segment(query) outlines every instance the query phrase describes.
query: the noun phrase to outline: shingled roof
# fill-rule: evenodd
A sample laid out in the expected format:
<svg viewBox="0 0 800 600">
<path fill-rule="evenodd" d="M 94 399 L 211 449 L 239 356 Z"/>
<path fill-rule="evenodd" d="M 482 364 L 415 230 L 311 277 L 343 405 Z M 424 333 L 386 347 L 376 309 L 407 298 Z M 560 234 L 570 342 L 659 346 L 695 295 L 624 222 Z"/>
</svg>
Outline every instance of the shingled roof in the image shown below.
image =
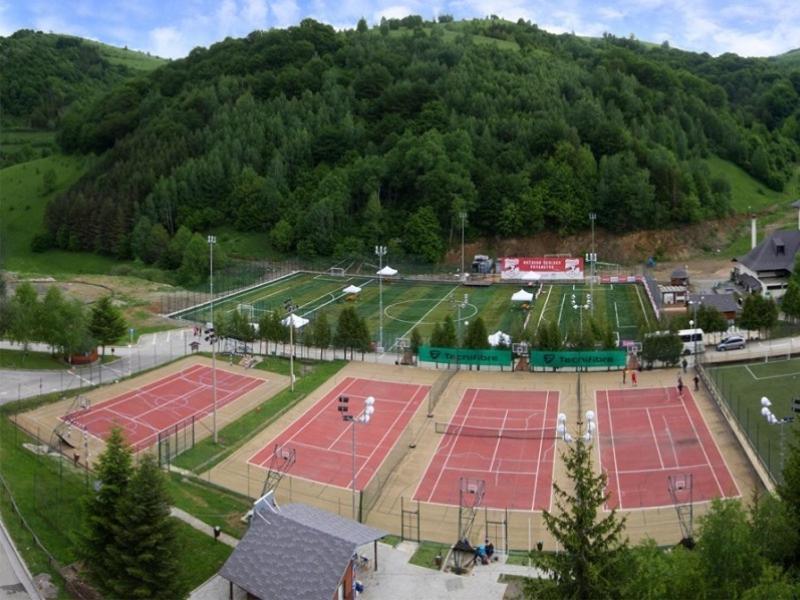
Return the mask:
<svg viewBox="0 0 800 600">
<path fill-rule="evenodd" d="M 384 532 L 306 505 L 295 504 L 284 507 L 277 512 L 257 508 L 247 532 L 221 570 L 220 575 L 258 598 L 273 600 L 295 600 L 299 598 L 331 600 L 348 564 L 358 547 L 384 537 Z"/>
<path fill-rule="evenodd" d="M 800 249 L 800 230 L 781 230 L 773 233 L 757 246 L 745 255 L 736 259 L 754 272 L 763 271 L 792 270 L 795 256 Z M 779 246 L 783 246 L 783 252 L 779 253 Z"/>
<path fill-rule="evenodd" d="M 740 312 L 741 309 L 734 294 L 705 294 L 701 295 L 693 294 L 690 297 L 690 302 L 695 303 L 699 303 L 706 306 L 713 307 L 722 313 L 731 312 Z"/>
</svg>

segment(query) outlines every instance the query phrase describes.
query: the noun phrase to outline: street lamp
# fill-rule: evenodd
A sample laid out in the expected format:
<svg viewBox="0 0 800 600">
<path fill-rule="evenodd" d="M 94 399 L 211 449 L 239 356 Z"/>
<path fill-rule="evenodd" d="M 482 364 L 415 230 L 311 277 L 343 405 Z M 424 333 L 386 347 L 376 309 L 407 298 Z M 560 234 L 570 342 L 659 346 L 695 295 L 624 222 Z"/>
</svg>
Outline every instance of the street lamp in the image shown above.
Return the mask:
<svg viewBox="0 0 800 600">
<path fill-rule="evenodd" d="M 357 415 L 353 415 L 349 413 L 349 397 L 342 395 L 339 399 L 338 411 L 341 413 L 343 421 L 351 423 L 352 435 L 352 518 L 355 522 L 356 518 L 356 424 L 361 424 L 365 425 L 369 423 L 375 410 L 374 405 L 375 401 L 374 397 L 370 396 L 365 399 L 363 410 Z"/>
<path fill-rule="evenodd" d="M 379 269 L 378 273 L 379 277 L 379 342 L 377 350 L 378 354 L 383 352 L 383 312 L 382 289 L 382 273 L 383 267 L 382 262 L 383 256 L 387 255 L 387 247 L 383 245 L 375 245 L 375 253 L 379 259 Z"/>
<path fill-rule="evenodd" d="M 465 223 L 467 216 L 467 211 L 460 211 L 459 216 L 461 220 L 461 279 L 465 280 L 466 277 L 465 270 L 464 238 Z"/>
<path fill-rule="evenodd" d="M 218 443 L 217 416 L 217 397 L 216 374 L 216 342 L 218 338 L 215 331 L 214 320 L 214 302 L 213 279 L 213 247 L 217 243 L 216 236 L 212 235 L 208 235 L 207 240 L 209 247 L 209 264 L 210 268 L 209 273 L 210 303 L 210 334 L 207 330 L 208 335 L 207 340 L 211 342 L 212 350 L 212 393 L 213 413 L 212 422 L 214 444 Z"/>
<path fill-rule="evenodd" d="M 699 300 L 690 300 L 688 304 L 692 305 L 693 311 L 693 319 L 689 320 L 690 329 L 692 329 L 699 324 L 698 317 L 697 319 L 698 306 L 702 304 L 703 297 L 701 295 Z M 698 336 L 694 333 L 692 333 L 692 337 L 694 344 L 693 354 L 695 363 L 696 366 L 697 360 L 698 349 L 697 345 L 698 341 Z"/>
<path fill-rule="evenodd" d="M 772 412 L 770 408 L 772 404 L 770 400 L 766 397 L 761 397 L 761 414 L 770 425 L 780 425 L 780 471 L 783 472 L 784 466 L 784 441 L 785 443 L 784 427 L 786 423 L 790 423 L 794 421 L 794 417 L 790 416 L 779 418 Z"/>
<path fill-rule="evenodd" d="M 587 426 L 585 431 L 581 436 L 583 441 L 588 444 L 592 442 L 596 431 L 596 417 L 593 410 L 586 410 L 585 417 Z M 562 440 L 568 444 L 574 442 L 574 437 L 566 430 L 566 422 L 567 418 L 565 413 L 559 413 L 557 417 L 556 434 L 557 438 Z M 583 423 L 578 420 L 579 431 Z"/>
<path fill-rule="evenodd" d="M 571 297 L 572 305 L 573 309 L 579 310 L 579 329 L 582 335 L 582 314 L 584 310 L 590 310 L 593 306 L 592 293 L 591 295 L 591 291 L 584 300 L 584 304 L 580 304 L 577 302 L 576 295 L 573 293 Z"/>
<path fill-rule="evenodd" d="M 297 305 L 293 304 L 291 298 L 287 298 L 284 302 L 284 307 L 288 314 L 289 331 L 290 335 L 290 386 L 291 391 L 294 391 L 295 379 L 293 367 L 293 359 L 294 351 L 293 340 L 294 318 L 294 311 L 298 308 Z"/>
</svg>

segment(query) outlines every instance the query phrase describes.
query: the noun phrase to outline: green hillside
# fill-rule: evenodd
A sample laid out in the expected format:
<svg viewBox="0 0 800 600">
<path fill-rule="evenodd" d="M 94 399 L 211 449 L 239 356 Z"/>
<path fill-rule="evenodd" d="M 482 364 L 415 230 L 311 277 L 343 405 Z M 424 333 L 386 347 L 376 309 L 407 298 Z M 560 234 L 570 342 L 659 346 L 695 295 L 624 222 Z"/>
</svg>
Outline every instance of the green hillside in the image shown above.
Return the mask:
<svg viewBox="0 0 800 600">
<path fill-rule="evenodd" d="M 144 72 L 149 72 L 169 62 L 161 57 L 153 56 L 148 53 L 109 45 L 91 40 L 82 40 L 89 45 L 95 45 L 99 50 L 102 57 L 106 59 L 109 63 L 126 67 L 133 71 Z"/>
<path fill-rule="evenodd" d="M 109 259 L 93 254 L 78 254 L 54 249 L 44 253 L 31 252 L 31 243 L 35 235 L 44 231 L 43 216 L 46 204 L 53 197 L 75 183 L 85 172 L 89 163 L 87 159 L 59 154 L 0 169 L 0 248 L 0 255 L 7 270 L 46 274 L 71 273 L 90 273 L 107 271 L 114 262 Z M 47 192 L 45 181 L 52 178 L 51 189 Z"/>
<path fill-rule="evenodd" d="M 755 179 L 740 167 L 728 161 L 712 156 L 705 161 L 713 175 L 724 179 L 731 185 L 731 207 L 734 212 L 743 213 L 765 209 L 777 205 L 787 205 L 797 198 L 800 193 L 798 186 L 798 170 L 782 191 L 774 191 Z"/>
<path fill-rule="evenodd" d="M 800 67 L 800 49 L 795 49 L 771 58 L 770 60 L 784 67 L 788 67 L 792 68 L 796 67 Z"/>
</svg>

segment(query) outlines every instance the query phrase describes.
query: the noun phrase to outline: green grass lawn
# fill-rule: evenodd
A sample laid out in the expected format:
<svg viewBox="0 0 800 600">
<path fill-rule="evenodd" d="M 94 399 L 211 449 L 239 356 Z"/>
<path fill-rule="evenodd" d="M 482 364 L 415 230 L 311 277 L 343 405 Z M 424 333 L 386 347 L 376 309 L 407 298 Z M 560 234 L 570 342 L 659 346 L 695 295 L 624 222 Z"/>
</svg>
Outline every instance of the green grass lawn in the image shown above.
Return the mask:
<svg viewBox="0 0 800 600">
<path fill-rule="evenodd" d="M 409 560 L 410 565 L 411 564 L 436 570 L 440 569 L 436 564 L 436 557 L 441 556 L 443 560 L 447 553 L 448 549 L 447 545 L 434 542 L 423 541 Z"/>
<path fill-rule="evenodd" d="M 0 349 L 0 368 L 9 369 L 41 370 L 54 369 L 65 369 L 70 366 L 58 357 L 54 357 L 45 352 L 36 352 L 30 351 L 26 353 L 19 349 Z"/>
<path fill-rule="evenodd" d="M 708 372 L 739 422 L 747 433 L 753 446 L 776 479 L 781 481 L 781 425 L 769 425 L 761 414 L 761 398 L 765 396 L 772 402 L 771 410 L 779 418 L 791 416 L 791 400 L 796 397 L 800 397 L 800 357 L 787 360 L 773 360 L 715 367 L 709 367 Z M 785 443 L 789 443 L 793 438 L 792 433 L 798 426 L 798 421 L 784 425 Z"/>
<path fill-rule="evenodd" d="M 5 268 L 26 273 L 56 275 L 62 274 L 105 273 L 119 263 L 111 258 L 89 253 L 78 253 L 55 250 L 39 253 L 32 253 L 30 246 L 33 237 L 44 230 L 42 221 L 45 208 L 49 200 L 75 183 L 86 172 L 90 159 L 56 154 L 51 156 L 11 166 L 0 170 L 0 232 L 4 239 Z M 56 173 L 56 185 L 50 193 L 43 193 L 43 174 L 51 170 Z"/>
<path fill-rule="evenodd" d="M 765 184 L 759 182 L 738 166 L 730 162 L 715 156 L 712 156 L 705 160 L 711 172 L 712 176 L 725 178 L 731 185 L 733 210 L 738 213 L 747 213 L 751 211 L 759 211 L 776 204 L 788 204 L 797 199 L 797 195 L 792 183 L 786 186 L 783 192 L 777 192 L 768 188 Z"/>
<path fill-rule="evenodd" d="M 174 505 L 193 515 L 211 526 L 220 526 L 223 531 L 237 538 L 241 538 L 247 530 L 247 525 L 240 520 L 252 506 L 252 502 L 248 499 L 233 492 L 226 491 L 197 479 L 184 477 L 175 473 L 170 473 L 168 488 Z"/>
<path fill-rule="evenodd" d="M 160 57 L 154 56 L 144 52 L 117 47 L 83 38 L 83 43 L 96 45 L 99 48 L 101 55 L 113 64 L 120 64 L 137 71 L 148 72 L 168 63 L 168 60 Z"/>
<path fill-rule="evenodd" d="M 316 363 L 310 372 L 298 378 L 293 391 L 287 388 L 238 419 L 218 431 L 219 444 L 214 444 L 213 439 L 209 437 L 199 442 L 195 446 L 178 456 L 172 463 L 178 467 L 199 473 L 211 468 L 233 452 L 276 419 L 285 410 L 294 405 L 334 375 L 347 363 L 342 361 Z M 251 490 L 251 494 L 259 493 L 261 488 Z"/>
</svg>

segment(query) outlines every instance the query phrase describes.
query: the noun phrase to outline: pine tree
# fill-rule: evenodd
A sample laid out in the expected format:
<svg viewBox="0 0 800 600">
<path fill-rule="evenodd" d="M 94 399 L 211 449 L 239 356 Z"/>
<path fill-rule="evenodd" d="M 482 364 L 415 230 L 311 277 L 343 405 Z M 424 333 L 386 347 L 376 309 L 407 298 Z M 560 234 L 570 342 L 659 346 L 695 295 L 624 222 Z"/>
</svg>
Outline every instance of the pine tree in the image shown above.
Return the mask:
<svg viewBox="0 0 800 600">
<path fill-rule="evenodd" d="M 101 345 L 103 357 L 105 352 L 105 346 L 114 342 L 126 334 L 127 324 L 121 313 L 113 304 L 110 296 L 105 296 L 98 300 L 92 308 L 91 319 L 89 325 L 89 332 L 94 339 Z"/>
<path fill-rule="evenodd" d="M 109 597 L 171 600 L 186 597 L 188 590 L 181 575 L 179 558 L 182 552 L 178 544 L 176 525 L 170 516 L 170 502 L 164 476 L 159 469 L 155 457 L 148 454 L 142 460 L 120 500 L 118 523 L 115 532 L 115 547 L 119 557 L 120 568 L 109 575 Z"/>
<path fill-rule="evenodd" d="M 441 345 L 444 347 L 458 347 L 459 342 L 454 321 L 450 315 L 446 315 L 442 326 L 441 335 Z"/>
<path fill-rule="evenodd" d="M 605 492 L 606 477 L 604 473 L 597 475 L 593 472 L 590 447 L 579 436 L 562 456 L 568 476 L 575 487 L 570 493 L 553 483 L 557 513 L 543 512 L 545 526 L 554 538 L 561 550 L 558 554 L 535 552 L 531 554 L 534 564 L 552 574 L 557 596 L 563 598 L 608 598 L 614 596 L 614 592 L 619 583 L 617 575 L 621 568 L 621 559 L 627 546 L 627 539 L 622 539 L 626 519 L 619 519 L 615 509 L 598 520 L 598 512 L 609 497 Z"/>
<path fill-rule="evenodd" d="M 416 327 L 412 329 L 410 337 L 410 349 L 412 353 L 416 356 L 419 352 L 419 348 L 422 344 L 422 339 L 421 335 Z"/>
<path fill-rule="evenodd" d="M 101 483 L 99 489 L 88 497 L 86 504 L 84 529 L 81 535 L 78 551 L 93 582 L 102 592 L 110 592 L 108 585 L 111 575 L 120 570 L 119 556 L 116 550 L 116 532 L 119 528 L 120 510 L 120 500 L 124 495 L 133 473 L 131 448 L 126 444 L 121 430 L 115 426 L 106 442 L 106 448 L 99 457 L 96 470 L 96 476 Z"/>
<path fill-rule="evenodd" d="M 327 349 L 331 342 L 332 336 L 331 329 L 325 313 L 321 312 L 317 318 L 313 322 L 311 331 L 313 344 L 319 347 L 320 351 L 320 358 L 323 359 L 325 349 Z"/>
<path fill-rule="evenodd" d="M 464 347 L 474 349 L 481 349 L 489 347 L 488 338 L 488 334 L 482 317 L 478 317 L 469 323 L 463 344 Z"/>
</svg>

